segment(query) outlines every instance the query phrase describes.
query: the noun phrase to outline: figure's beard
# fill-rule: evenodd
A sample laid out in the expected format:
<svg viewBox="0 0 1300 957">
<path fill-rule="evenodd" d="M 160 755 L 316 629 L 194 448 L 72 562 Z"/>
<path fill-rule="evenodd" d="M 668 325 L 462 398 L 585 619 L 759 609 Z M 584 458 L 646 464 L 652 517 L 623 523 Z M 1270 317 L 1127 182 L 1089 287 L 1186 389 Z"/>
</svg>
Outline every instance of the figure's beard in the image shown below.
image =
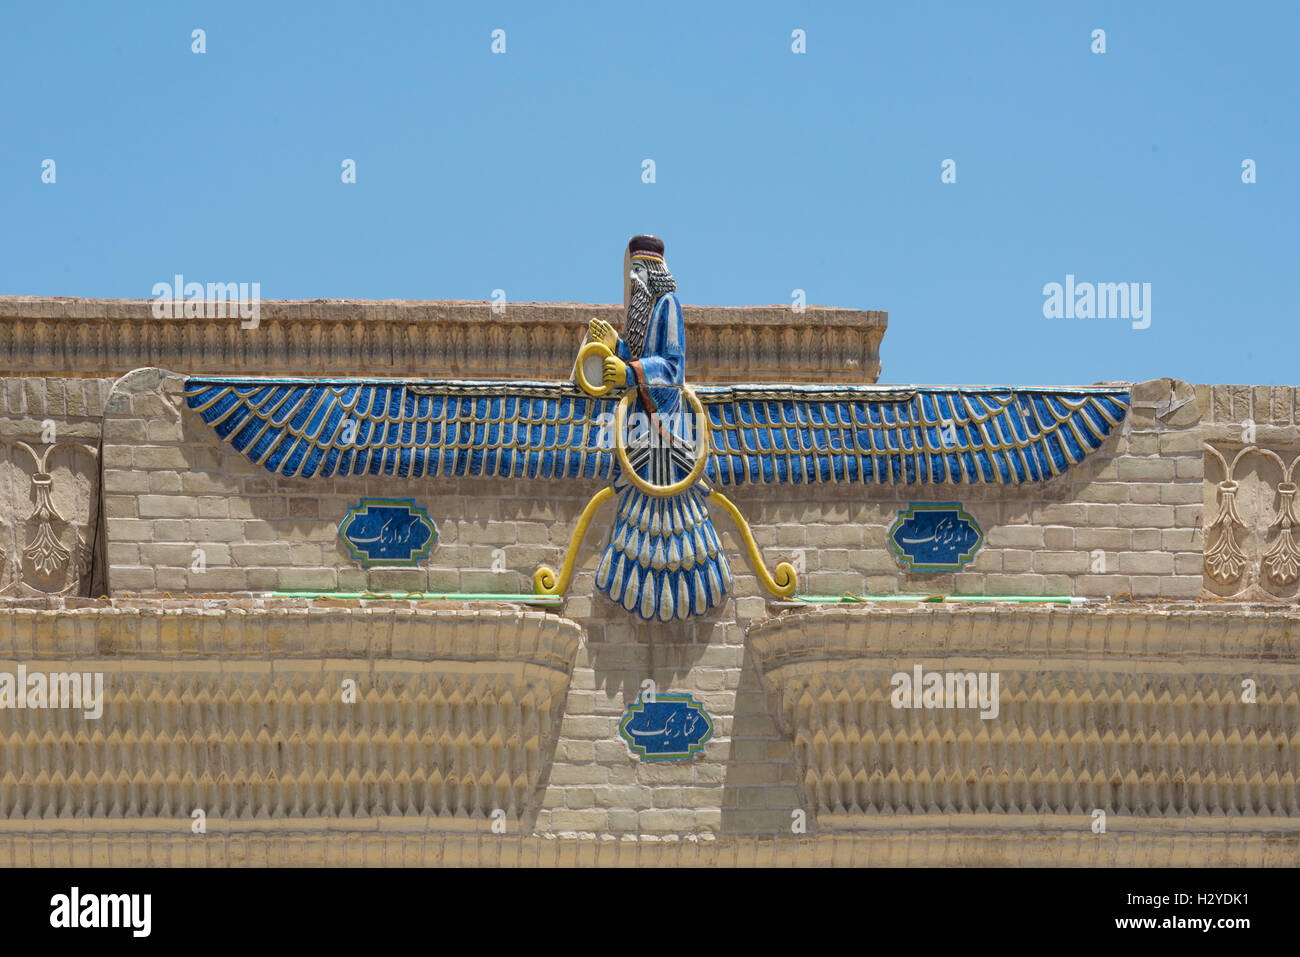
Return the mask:
<svg viewBox="0 0 1300 957">
<path fill-rule="evenodd" d="M 660 270 L 652 270 L 647 273 L 648 284 L 635 277 L 631 282 L 631 293 L 626 315 L 623 338 L 633 359 L 639 359 L 644 351 L 646 334 L 655 303 L 664 294 L 675 291 L 675 282 L 671 274 L 665 268 Z"/>
<path fill-rule="evenodd" d="M 639 359 L 643 352 L 649 320 L 653 309 L 654 299 L 646 285 L 638 280 L 632 280 L 631 296 L 625 320 L 623 337 L 629 352 L 633 359 Z"/>
</svg>

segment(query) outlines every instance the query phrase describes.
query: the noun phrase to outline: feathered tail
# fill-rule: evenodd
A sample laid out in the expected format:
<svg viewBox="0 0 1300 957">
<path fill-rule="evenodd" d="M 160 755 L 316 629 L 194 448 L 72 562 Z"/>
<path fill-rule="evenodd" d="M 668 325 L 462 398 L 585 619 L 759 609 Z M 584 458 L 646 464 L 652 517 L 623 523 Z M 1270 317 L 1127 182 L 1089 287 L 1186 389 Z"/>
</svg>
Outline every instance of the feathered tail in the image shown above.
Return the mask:
<svg viewBox="0 0 1300 957">
<path fill-rule="evenodd" d="M 670 497 L 658 498 L 647 496 L 630 484 L 618 483 L 615 488 L 620 492 L 619 507 L 610 540 L 596 574 L 596 585 L 614 601 L 644 619 L 667 621 L 702 614 L 720 602 L 731 584 L 731 575 L 717 535 L 708 514 L 703 493 L 694 488 Z"/>
</svg>

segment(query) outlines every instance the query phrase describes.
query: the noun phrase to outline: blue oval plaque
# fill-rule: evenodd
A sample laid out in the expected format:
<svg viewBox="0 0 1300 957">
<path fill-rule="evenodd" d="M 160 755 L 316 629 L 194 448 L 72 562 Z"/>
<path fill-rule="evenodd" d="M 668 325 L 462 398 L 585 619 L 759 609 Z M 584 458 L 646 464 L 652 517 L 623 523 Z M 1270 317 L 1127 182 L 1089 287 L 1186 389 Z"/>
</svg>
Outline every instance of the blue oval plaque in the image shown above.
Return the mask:
<svg viewBox="0 0 1300 957">
<path fill-rule="evenodd" d="M 959 569 L 972 559 L 982 543 L 982 532 L 976 520 L 956 502 L 914 503 L 899 515 L 889 532 L 889 541 L 903 564 L 911 571 L 951 571 Z"/>
<path fill-rule="evenodd" d="M 688 694 L 656 694 L 652 700 L 639 699 L 630 705 L 619 726 L 619 732 L 632 752 L 644 760 L 686 760 L 699 751 L 712 736 L 714 729 L 711 719 L 700 703 Z"/>
<path fill-rule="evenodd" d="M 352 556 L 366 567 L 379 566 L 412 566 L 428 555 L 431 545 L 436 541 L 437 531 L 425 508 L 416 504 L 413 499 L 394 499 L 364 498 L 350 509 L 339 527 L 339 535 L 347 545 Z"/>
</svg>

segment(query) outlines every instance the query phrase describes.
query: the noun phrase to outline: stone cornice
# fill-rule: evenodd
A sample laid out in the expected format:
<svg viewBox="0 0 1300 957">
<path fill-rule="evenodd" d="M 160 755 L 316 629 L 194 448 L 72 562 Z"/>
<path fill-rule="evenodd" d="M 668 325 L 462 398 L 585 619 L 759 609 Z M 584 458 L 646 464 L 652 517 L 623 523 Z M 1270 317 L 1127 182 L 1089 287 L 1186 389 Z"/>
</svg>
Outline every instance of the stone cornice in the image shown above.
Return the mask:
<svg viewBox="0 0 1300 957">
<path fill-rule="evenodd" d="M 992 867 L 1294 867 L 1300 839 L 1285 818 L 1216 818 L 1216 832 L 1175 830 L 1149 818 L 1134 819 L 1131 827 L 1119 816 L 1108 817 L 1106 834 L 1093 834 L 1087 814 L 1069 818 L 1056 826 L 1008 832 L 993 826 L 981 827 L 992 816 L 982 815 L 977 826 L 962 829 L 953 818 L 927 819 L 925 828 L 910 826 L 902 816 L 890 816 L 891 830 L 779 839 L 753 838 L 666 841 L 605 838 L 570 839 L 518 835 L 511 821 L 506 834 L 417 832 L 390 829 L 388 818 L 372 818 L 345 830 L 335 819 L 320 819 L 305 827 L 299 819 L 272 822 L 258 831 L 243 820 L 230 827 L 208 818 L 208 835 L 199 840 L 173 826 L 159 827 L 156 821 L 23 820 L 21 833 L 0 823 L 0 859 L 65 867 L 203 867 L 366 866 L 536 868 L 571 867 L 696 867 L 705 868 L 967 866 Z"/>
<path fill-rule="evenodd" d="M 1089 814 L 1184 823 L 1196 818 L 1210 828 L 1225 817 L 1248 817 L 1271 830 L 1274 821 L 1294 821 L 1300 811 L 1300 790 L 1294 764 L 1297 699 L 1294 682 L 1300 614 L 1190 604 L 1178 607 L 912 609 L 820 611 L 787 616 L 752 627 L 748 638 L 765 678 L 780 698 L 780 725 L 794 737 L 793 751 L 803 802 L 823 829 L 892 831 L 898 820 L 1016 820 L 1051 831 Z"/>
<path fill-rule="evenodd" d="M 498 819 L 520 823 L 534 819 L 542 774 L 554 752 L 582 629 L 572 621 L 519 608 L 391 608 L 380 610 L 214 601 L 181 605 L 167 601 L 46 602 L 46 611 L 32 601 L 0 612 L 0 671 L 95 675 L 89 699 L 79 683 L 74 696 L 4 712 L 0 756 L 0 820 L 73 818 L 112 830 L 122 821 L 150 819 L 165 826 L 199 808 L 224 821 L 359 821 L 363 830 L 377 817 L 424 821 L 426 829 Z M 60 716 L 60 708 L 82 709 L 76 719 Z M 48 757 L 48 743 L 57 740 L 58 757 Z"/>
<path fill-rule="evenodd" d="M 1042 659 L 1052 658 L 1089 659 L 1093 668 L 1112 663 L 1118 670 L 1131 669 L 1134 659 L 1174 662 L 1215 659 L 1292 667 L 1300 656 L 1300 611 L 1186 602 L 1174 605 L 1077 607 L 1027 606 L 935 606 L 810 609 L 764 621 L 752 627 L 747 637 L 765 674 L 795 665 L 814 670 L 833 671 L 854 660 L 955 658 Z"/>
<path fill-rule="evenodd" d="M 509 303 L 497 314 L 491 302 L 379 300 L 262 301 L 257 329 L 242 329 L 239 318 L 157 319 L 150 300 L 0 297 L 0 367 L 10 376 L 119 376 L 137 367 L 156 366 L 192 373 L 363 374 L 480 377 L 562 378 L 567 374 L 589 318 L 600 317 L 619 327 L 623 323 L 621 306 L 571 303 Z M 888 322 L 885 312 L 813 306 L 796 315 L 789 306 L 688 306 L 688 375 L 693 383 L 791 382 L 875 383 L 880 373 L 879 346 Z"/>
<path fill-rule="evenodd" d="M 396 659 L 413 661 L 480 662 L 497 668 L 508 662 L 544 668 L 568 680 L 581 642 L 582 628 L 570 619 L 505 604 L 471 608 L 467 603 L 442 601 L 381 603 L 388 607 L 360 609 L 333 602 L 244 599 L 45 599 L 13 599 L 0 603 L 0 658 L 30 661 L 108 657 L 118 660 L 358 659 L 369 662 Z"/>
</svg>

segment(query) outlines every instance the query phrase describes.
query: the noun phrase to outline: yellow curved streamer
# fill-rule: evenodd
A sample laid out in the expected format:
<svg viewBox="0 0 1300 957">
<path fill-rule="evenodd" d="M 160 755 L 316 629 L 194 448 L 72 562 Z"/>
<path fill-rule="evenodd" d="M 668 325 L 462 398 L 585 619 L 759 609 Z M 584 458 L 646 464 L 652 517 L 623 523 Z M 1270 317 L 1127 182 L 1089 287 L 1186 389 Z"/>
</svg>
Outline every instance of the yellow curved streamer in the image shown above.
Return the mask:
<svg viewBox="0 0 1300 957">
<path fill-rule="evenodd" d="M 548 566 L 539 567 L 533 578 L 535 594 L 562 595 L 570 583 L 576 563 L 578 549 L 595 512 L 603 503 L 615 494 L 613 487 L 605 487 L 595 494 L 582 511 L 570 541 L 558 579 L 554 571 Z"/>
<path fill-rule="evenodd" d="M 777 565 L 775 575 L 769 572 L 765 565 L 748 524 L 739 510 L 725 495 L 715 489 L 710 493 L 710 500 L 715 501 L 726 511 L 735 524 L 741 536 L 751 564 L 760 581 L 769 592 L 780 598 L 788 598 L 794 593 L 796 585 L 796 574 L 792 564 L 783 561 Z"/>
</svg>

